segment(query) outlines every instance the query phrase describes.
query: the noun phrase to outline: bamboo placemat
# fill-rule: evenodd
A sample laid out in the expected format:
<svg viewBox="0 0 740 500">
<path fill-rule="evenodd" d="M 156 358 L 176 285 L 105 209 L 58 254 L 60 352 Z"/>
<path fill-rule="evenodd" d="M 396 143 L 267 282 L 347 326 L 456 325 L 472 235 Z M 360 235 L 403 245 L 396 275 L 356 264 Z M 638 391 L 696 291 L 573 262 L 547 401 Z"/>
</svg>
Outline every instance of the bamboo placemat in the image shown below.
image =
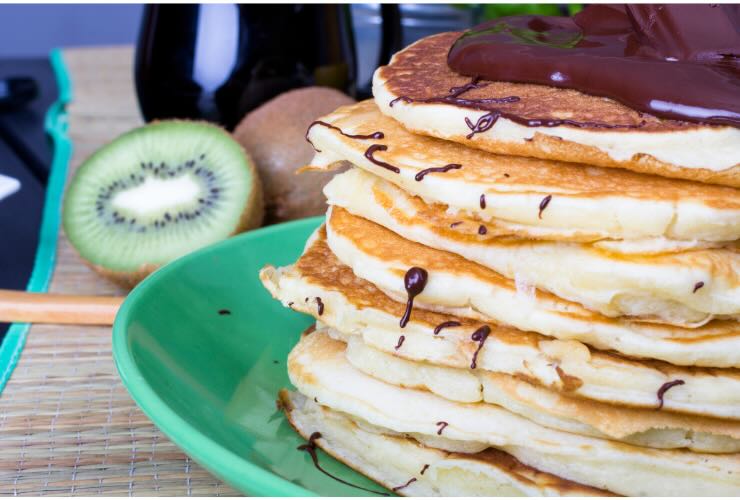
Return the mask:
<svg viewBox="0 0 740 500">
<path fill-rule="evenodd" d="M 0 399 L 0 495 L 234 495 L 239 494 L 193 462 L 163 435 L 136 406 L 122 385 L 111 357 L 111 328 L 70 326 L 33 325 L 20 360 Z M 75 147 L 70 173 L 93 151 L 119 134 L 142 123 L 137 106 L 132 78 L 133 51 L 130 47 L 64 50 L 64 56 L 73 84 L 74 99 L 68 108 L 71 138 Z M 57 263 L 49 292 L 98 295 L 124 294 L 123 290 L 96 275 L 84 265 L 64 237 L 59 234 Z"/>
</svg>

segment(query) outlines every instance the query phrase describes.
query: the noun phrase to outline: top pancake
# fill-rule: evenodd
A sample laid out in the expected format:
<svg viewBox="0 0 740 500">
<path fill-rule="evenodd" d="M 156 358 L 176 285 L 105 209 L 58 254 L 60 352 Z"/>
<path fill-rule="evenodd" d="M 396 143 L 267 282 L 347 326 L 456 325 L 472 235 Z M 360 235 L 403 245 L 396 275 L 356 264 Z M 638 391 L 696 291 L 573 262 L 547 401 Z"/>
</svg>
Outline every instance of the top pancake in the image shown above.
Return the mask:
<svg viewBox="0 0 740 500">
<path fill-rule="evenodd" d="M 348 161 L 397 185 L 409 193 L 468 214 L 483 222 L 496 223 L 517 236 L 551 240 L 591 241 L 606 238 L 619 239 L 667 238 L 672 240 L 733 241 L 740 238 L 740 189 L 708 185 L 613 169 L 607 169 L 554 161 L 493 154 L 450 142 L 410 133 L 392 119 L 382 114 L 370 100 L 337 109 L 310 128 L 307 137 L 318 151 L 308 167 L 312 169 L 324 169 Z M 373 143 L 388 148 L 373 153 L 372 158 L 390 164 L 398 169 L 396 173 L 373 162 L 364 154 Z M 417 180 L 423 169 L 458 163 L 459 169 L 429 173 Z M 382 131 L 383 139 L 355 139 L 346 135 L 367 135 Z M 539 206 L 547 195 L 552 198 L 544 212 L 539 212 Z"/>
<path fill-rule="evenodd" d="M 390 102 L 400 96 L 418 100 L 449 95 L 451 88 L 465 85 L 472 79 L 453 72 L 447 65 L 446 59 L 449 48 L 461 33 L 451 32 L 425 38 L 396 54 L 389 65 L 378 69 L 374 78 L 373 92 L 380 110 L 399 120 L 410 130 L 463 143 L 469 146 L 500 153 L 556 159 L 610 167 L 618 167 L 667 176 L 740 187 L 740 130 L 732 127 L 713 126 L 663 119 L 633 110 L 610 99 L 588 95 L 575 90 L 520 83 L 480 81 L 486 85 L 463 93 L 465 99 L 498 98 L 516 96 L 520 100 L 495 105 L 500 111 L 531 119 L 566 119 L 600 125 L 541 127 L 526 127 L 501 117 L 492 128 L 467 138 L 472 129 L 464 122 L 467 117 L 473 124 L 487 112 L 445 103 L 396 102 L 390 107 Z"/>
</svg>

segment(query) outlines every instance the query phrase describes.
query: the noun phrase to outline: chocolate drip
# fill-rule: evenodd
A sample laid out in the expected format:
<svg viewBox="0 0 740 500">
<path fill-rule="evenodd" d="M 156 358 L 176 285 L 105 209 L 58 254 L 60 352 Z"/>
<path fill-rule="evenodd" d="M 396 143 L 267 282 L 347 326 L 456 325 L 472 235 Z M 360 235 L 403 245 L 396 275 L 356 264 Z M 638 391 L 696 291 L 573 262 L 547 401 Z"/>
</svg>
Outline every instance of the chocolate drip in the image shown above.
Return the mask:
<svg viewBox="0 0 740 500">
<path fill-rule="evenodd" d="M 657 391 L 657 397 L 659 401 L 658 410 L 662 409 L 664 402 L 664 395 L 667 391 L 673 387 L 685 384 L 685 381 L 678 379 L 663 384 Z"/>
<path fill-rule="evenodd" d="M 489 335 L 491 333 L 491 329 L 488 325 L 484 325 L 479 328 L 472 334 L 471 339 L 479 344 L 473 356 L 470 367 L 471 369 L 475 369 L 477 366 L 477 357 Z"/>
<path fill-rule="evenodd" d="M 298 450 L 307 452 L 310 456 L 314 465 L 319 471 L 338 482 L 360 490 L 384 496 L 389 496 L 387 493 L 366 488 L 348 482 L 330 473 L 320 466 L 318 459 L 318 456 L 316 452 L 317 445 L 316 444 L 316 440 L 322 437 L 321 432 L 315 432 L 311 434 L 307 443 L 297 447 Z"/>
<path fill-rule="evenodd" d="M 411 478 L 411 479 L 404 484 L 403 485 L 392 488 L 392 491 L 396 492 L 402 489 L 407 487 L 414 482 L 418 480 L 414 477 Z"/>
<path fill-rule="evenodd" d="M 542 219 L 542 212 L 546 209 L 550 202 L 552 198 L 552 195 L 546 195 L 542 200 L 539 205 L 539 209 L 538 216 L 539 219 Z"/>
<path fill-rule="evenodd" d="M 447 422 L 443 421 L 440 421 L 435 424 L 435 425 L 439 426 L 439 428 L 437 432 L 438 435 L 441 435 L 444 429 L 449 425 Z"/>
<path fill-rule="evenodd" d="M 450 224 L 450 228 L 454 228 L 462 224 L 464 222 L 462 221 L 456 221 Z"/>
<path fill-rule="evenodd" d="M 486 199 L 485 194 L 481 194 L 479 201 L 479 204 L 481 209 L 485 209 L 486 207 Z"/>
<path fill-rule="evenodd" d="M 320 297 L 316 297 L 315 299 L 317 304 L 318 314 L 320 316 L 322 316 L 324 311 L 324 304 L 321 298 Z"/>
<path fill-rule="evenodd" d="M 697 291 L 703 287 L 704 287 L 705 283 L 702 281 L 700 281 L 696 283 L 693 288 L 693 292 L 691 293 L 696 293 Z"/>
<path fill-rule="evenodd" d="M 364 155 L 368 160 L 377 165 L 381 167 L 391 171 L 395 173 L 400 173 L 400 169 L 397 167 L 387 163 L 380 160 L 375 159 L 373 155 L 376 151 L 385 151 L 389 148 L 385 145 L 377 144 L 373 144 L 365 151 Z"/>
<path fill-rule="evenodd" d="M 459 164 L 448 164 L 442 167 L 433 167 L 425 169 L 419 172 L 415 176 L 415 181 L 421 181 L 426 175 L 430 173 L 437 172 L 444 173 L 450 170 L 459 169 L 463 166 Z"/>
<path fill-rule="evenodd" d="M 430 466 L 430 464 L 424 464 L 424 465 L 420 472 L 420 475 L 424 475 L 424 474 L 426 471 Z"/>
<path fill-rule="evenodd" d="M 458 327 L 461 326 L 461 323 L 457 321 L 446 321 L 436 326 L 433 331 L 434 335 L 438 335 L 444 328 Z"/>
<path fill-rule="evenodd" d="M 515 16 L 496 19 L 465 32 L 451 47 L 447 61 L 450 68 L 461 75 L 473 75 L 487 80 L 537 84 L 578 90 L 584 93 L 613 99 L 633 109 L 667 119 L 740 127 L 740 81 L 738 77 L 740 56 L 740 11 L 733 6 L 687 5 L 592 5 L 572 18 L 548 16 Z M 485 111 L 498 112 L 490 117 L 493 122 L 501 116 L 526 126 L 545 126 L 571 125 L 578 127 L 637 128 L 643 125 L 618 125 L 567 120 L 531 119 L 489 108 Z"/>
<path fill-rule="evenodd" d="M 222 309 L 218 311 L 219 316 L 220 315 L 231 315 L 231 311 L 227 309 Z"/>
<path fill-rule="evenodd" d="M 377 131 L 370 134 L 347 134 L 340 128 L 323 121 L 318 120 L 311 123 L 307 129 L 305 136 L 305 140 L 313 147 L 316 152 L 322 152 L 317 149 L 309 138 L 308 135 L 312 127 L 316 125 L 321 125 L 337 131 L 342 135 L 349 138 L 362 140 L 375 139 L 375 140 L 384 138 L 384 133 L 380 131 Z"/>
<path fill-rule="evenodd" d="M 405 340 L 405 336 L 403 335 L 401 335 L 398 340 L 396 347 L 395 345 L 395 350 L 398 350 L 403 344 Z"/>
<path fill-rule="evenodd" d="M 480 225 L 478 229 L 478 233 L 479 235 L 483 235 L 487 234 L 487 229 L 485 225 Z"/>
<path fill-rule="evenodd" d="M 418 267 L 411 267 L 406 273 L 404 277 L 404 285 L 408 297 L 405 311 L 400 321 L 400 327 L 404 328 L 408 323 L 413 306 L 414 298 L 420 294 L 425 288 L 428 278 L 428 274 L 425 269 Z"/>
</svg>

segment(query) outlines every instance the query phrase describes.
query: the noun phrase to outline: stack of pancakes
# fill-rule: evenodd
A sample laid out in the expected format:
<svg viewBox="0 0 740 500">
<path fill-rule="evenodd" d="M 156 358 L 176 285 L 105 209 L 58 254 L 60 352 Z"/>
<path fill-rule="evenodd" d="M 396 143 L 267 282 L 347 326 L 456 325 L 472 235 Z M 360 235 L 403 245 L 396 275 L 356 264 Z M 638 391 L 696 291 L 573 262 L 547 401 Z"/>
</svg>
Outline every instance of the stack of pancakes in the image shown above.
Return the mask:
<svg viewBox="0 0 740 500">
<path fill-rule="evenodd" d="M 318 152 L 308 169 L 329 169 L 349 161 L 354 167 L 334 177 L 324 190 L 330 205 L 325 225 L 314 233 L 297 263 L 283 268 L 265 267 L 260 276 L 267 289 L 287 307 L 313 315 L 318 322 L 289 355 L 289 375 L 298 392 L 279 395 L 293 427 L 314 444 L 401 495 L 740 495 L 740 205 L 740 134 L 738 129 L 656 119 L 612 101 L 569 90 L 532 85 L 474 80 L 453 73 L 445 64 L 446 52 L 459 33 L 445 33 L 416 42 L 375 73 L 374 100 L 343 107 L 312 125 L 306 136 Z M 546 121 L 568 119 L 582 125 L 524 126 L 504 117 L 508 112 Z M 498 117 L 468 106 L 477 100 L 502 101 Z M 508 105 L 502 96 L 520 97 Z M 645 126 L 627 127 L 639 119 Z"/>
</svg>

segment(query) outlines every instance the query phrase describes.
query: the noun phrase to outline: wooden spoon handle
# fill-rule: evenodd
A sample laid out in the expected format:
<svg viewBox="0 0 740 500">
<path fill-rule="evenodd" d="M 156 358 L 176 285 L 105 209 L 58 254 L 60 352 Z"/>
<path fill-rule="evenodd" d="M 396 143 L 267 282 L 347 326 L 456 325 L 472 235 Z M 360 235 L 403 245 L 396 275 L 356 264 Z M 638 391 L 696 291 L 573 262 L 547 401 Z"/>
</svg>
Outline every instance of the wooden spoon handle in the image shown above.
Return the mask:
<svg viewBox="0 0 740 500">
<path fill-rule="evenodd" d="M 18 322 L 60 324 L 100 325 L 111 325 L 124 297 L 75 296 L 0 290 L 0 322 Z"/>
</svg>

